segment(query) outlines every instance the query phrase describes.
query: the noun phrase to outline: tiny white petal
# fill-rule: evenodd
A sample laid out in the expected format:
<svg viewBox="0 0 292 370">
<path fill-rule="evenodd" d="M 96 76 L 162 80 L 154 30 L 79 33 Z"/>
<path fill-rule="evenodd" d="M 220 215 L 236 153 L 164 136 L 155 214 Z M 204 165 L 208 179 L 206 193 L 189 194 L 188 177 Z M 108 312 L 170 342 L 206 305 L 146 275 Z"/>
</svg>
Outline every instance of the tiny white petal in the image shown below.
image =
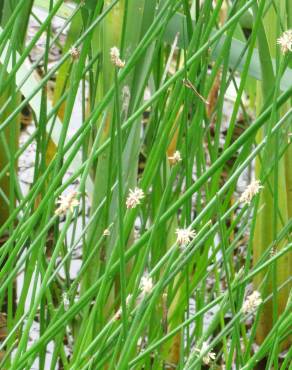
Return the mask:
<svg viewBox="0 0 292 370">
<path fill-rule="evenodd" d="M 277 40 L 277 44 L 279 44 L 281 48 L 282 53 L 285 54 L 289 51 L 291 52 L 292 50 L 292 29 L 285 31 Z"/>
<path fill-rule="evenodd" d="M 110 236 L 110 231 L 107 227 L 103 232 L 103 236 Z"/>
<path fill-rule="evenodd" d="M 75 47 L 71 47 L 69 51 L 73 60 L 75 60 L 79 59 L 80 55 L 80 53 L 79 49 Z"/>
<path fill-rule="evenodd" d="M 179 150 L 175 151 L 173 155 L 168 157 L 169 160 L 171 164 L 176 164 L 180 162 L 181 161 L 182 161 L 181 155 L 179 151 L 177 151 Z"/>
<path fill-rule="evenodd" d="M 150 294 L 153 288 L 153 283 L 152 278 L 146 275 L 141 278 L 140 289 L 142 290 L 142 294 L 145 295 Z"/>
<path fill-rule="evenodd" d="M 212 351 L 205 353 L 208 347 L 208 346 L 207 342 L 203 342 L 202 345 L 201 349 L 195 348 L 195 350 L 194 350 L 199 356 L 203 356 L 202 359 L 202 360 L 205 365 L 209 365 L 214 361 L 216 357 L 216 353 Z"/>
<path fill-rule="evenodd" d="M 56 215 L 67 214 L 65 213 L 69 210 L 72 212 L 75 210 L 73 209 L 79 205 L 79 202 L 77 198 L 76 198 L 78 193 L 75 191 L 71 191 L 68 195 L 62 196 L 63 195 L 60 196 L 58 201 L 57 202 L 59 205 L 55 212 Z"/>
<path fill-rule="evenodd" d="M 196 235 L 195 231 L 188 228 L 186 228 L 178 229 L 180 228 L 176 229 L 177 241 L 178 244 L 181 245 L 186 245 L 190 243 L 192 239 L 194 239 Z"/>
<path fill-rule="evenodd" d="M 123 68 L 125 65 L 125 61 L 122 61 L 120 58 L 120 52 L 118 48 L 116 47 L 112 47 L 110 51 L 111 63 L 112 61 L 113 65 L 119 68 Z"/>
<path fill-rule="evenodd" d="M 253 180 L 247 187 L 241 196 L 239 200 L 242 203 L 246 204 L 250 204 L 254 196 L 259 193 L 260 189 L 264 188 L 261 186 L 260 181 L 256 180 Z"/>
<path fill-rule="evenodd" d="M 129 194 L 126 201 L 126 207 L 129 208 L 135 208 L 145 196 L 143 190 L 136 187 L 134 190 L 130 189 L 129 192 Z"/>
<path fill-rule="evenodd" d="M 242 312 L 245 314 L 254 314 L 260 304 L 262 303 L 262 299 L 260 293 L 257 291 L 255 291 L 247 297 L 243 304 L 242 308 Z"/>
</svg>

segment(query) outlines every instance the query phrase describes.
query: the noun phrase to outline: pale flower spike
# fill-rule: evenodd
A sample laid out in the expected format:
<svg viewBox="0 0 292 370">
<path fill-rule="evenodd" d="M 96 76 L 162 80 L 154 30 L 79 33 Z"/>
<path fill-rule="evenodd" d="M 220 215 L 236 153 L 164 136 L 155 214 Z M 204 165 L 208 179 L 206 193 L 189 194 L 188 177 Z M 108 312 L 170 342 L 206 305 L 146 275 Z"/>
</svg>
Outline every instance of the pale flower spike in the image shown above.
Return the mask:
<svg viewBox="0 0 292 370">
<path fill-rule="evenodd" d="M 110 235 L 110 231 L 107 227 L 103 232 L 103 236 L 110 236 L 111 234 Z"/>
<path fill-rule="evenodd" d="M 260 294 L 258 291 L 254 291 L 253 293 L 248 296 L 243 304 L 242 308 L 242 312 L 245 314 L 254 314 L 260 304 L 262 303 L 262 299 Z"/>
<path fill-rule="evenodd" d="M 208 347 L 208 344 L 205 342 L 203 342 L 202 347 L 203 348 L 199 349 L 195 348 L 195 352 L 199 353 L 198 354 L 198 355 L 203 356 L 202 359 L 202 360 L 205 365 L 209 365 L 214 361 L 216 357 L 216 353 L 212 351 L 205 353 Z"/>
<path fill-rule="evenodd" d="M 57 202 L 60 206 L 56 209 L 55 213 L 56 215 L 67 214 L 65 213 L 69 210 L 73 213 L 75 206 L 76 208 L 79 204 L 79 202 L 76 198 L 78 193 L 75 191 L 71 191 L 68 195 L 62 196 L 62 194 L 59 198 L 58 202 Z"/>
<path fill-rule="evenodd" d="M 142 294 L 145 295 L 150 294 L 153 288 L 153 283 L 152 278 L 146 275 L 141 278 L 140 289 L 142 290 Z"/>
<path fill-rule="evenodd" d="M 182 246 L 190 243 L 192 239 L 194 239 L 196 235 L 195 231 L 188 228 L 184 228 L 186 229 L 176 229 L 177 241 L 178 244 Z"/>
<path fill-rule="evenodd" d="M 169 160 L 171 164 L 176 164 L 180 162 L 181 161 L 182 161 L 181 155 L 179 151 L 177 151 L 179 150 L 175 151 L 173 155 L 168 157 Z"/>
<path fill-rule="evenodd" d="M 80 53 L 79 49 L 75 47 L 71 47 L 69 51 L 71 56 L 73 60 L 75 60 L 79 59 L 80 55 Z"/>
<path fill-rule="evenodd" d="M 281 48 L 281 52 L 284 54 L 285 54 L 289 51 L 292 52 L 292 29 L 285 31 L 277 40 L 277 44 L 279 44 Z"/>
<path fill-rule="evenodd" d="M 260 189 L 264 188 L 261 186 L 260 181 L 256 180 L 253 180 L 247 187 L 241 196 L 239 200 L 242 203 L 246 204 L 250 204 L 254 196 L 259 193 Z"/>
<path fill-rule="evenodd" d="M 126 206 L 129 210 L 129 208 L 134 208 L 138 205 L 139 205 L 141 200 L 145 197 L 144 193 L 142 189 L 136 187 L 134 190 L 130 189 L 129 192 L 129 194 L 126 200 Z"/>
<path fill-rule="evenodd" d="M 110 51 L 111 63 L 112 61 L 113 65 L 119 68 L 123 68 L 125 65 L 125 61 L 122 61 L 120 58 L 120 52 L 118 48 L 116 47 L 112 47 Z"/>
</svg>

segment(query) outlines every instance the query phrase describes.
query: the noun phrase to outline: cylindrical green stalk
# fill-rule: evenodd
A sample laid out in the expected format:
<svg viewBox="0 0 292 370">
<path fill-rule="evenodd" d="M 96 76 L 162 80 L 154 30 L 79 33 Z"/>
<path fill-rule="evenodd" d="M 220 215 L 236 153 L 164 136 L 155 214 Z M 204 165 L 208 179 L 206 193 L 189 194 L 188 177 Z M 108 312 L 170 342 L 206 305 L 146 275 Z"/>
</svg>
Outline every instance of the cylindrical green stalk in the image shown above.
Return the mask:
<svg viewBox="0 0 292 370">
<path fill-rule="evenodd" d="M 270 120 L 267 124 L 261 131 L 261 136 L 267 135 L 268 139 L 268 143 L 262 161 L 258 158 L 256 162 L 256 178 L 260 177 L 265 171 L 271 161 L 275 162 L 273 173 L 268 178 L 260 197 L 259 208 L 255 230 L 253 254 L 255 264 L 259 260 L 269 245 L 275 240 L 278 233 L 288 221 L 291 216 L 291 188 L 292 182 L 291 160 L 292 156 L 291 145 L 281 159 L 278 158 L 277 142 L 284 139 L 279 136 L 273 139 L 269 139 L 270 130 L 279 114 L 284 114 L 288 107 L 288 104 L 278 112 L 274 108 Z M 254 278 L 254 283 L 256 288 L 260 287 L 267 272 L 269 275 L 266 285 L 263 290 L 264 297 L 273 292 L 273 300 L 269 301 L 264 305 L 257 330 L 257 342 L 262 343 L 270 331 L 275 321 L 285 308 L 291 286 L 289 284 L 278 293 L 277 288 L 291 277 L 292 259 L 291 252 L 283 257 L 267 271 L 266 270 L 259 274 Z M 278 9 L 277 15 L 272 6 L 268 11 L 263 20 L 263 25 L 258 36 L 258 46 L 261 59 L 263 82 L 258 84 L 257 97 L 257 103 L 258 112 L 260 112 L 261 106 L 274 96 L 278 95 L 278 84 L 281 65 L 276 66 L 276 76 L 274 78 L 271 63 L 271 56 L 276 57 L 276 42 L 278 33 L 282 32 L 279 27 L 279 15 L 283 14 L 284 6 L 284 1 L 279 0 L 275 3 Z M 285 247 L 287 241 L 283 240 L 280 244 L 275 245 L 275 252 Z M 288 341 L 284 344 L 288 346 Z"/>
<path fill-rule="evenodd" d="M 111 236 L 102 240 L 101 244 L 94 254 L 82 281 L 82 292 L 86 291 L 105 271 L 106 264 L 113 252 L 113 248 L 116 242 L 120 237 L 122 219 L 118 209 L 120 209 L 120 202 L 125 198 L 129 188 L 133 188 L 136 184 L 137 178 L 138 156 L 140 148 L 140 136 L 141 124 L 134 125 L 128 133 L 127 139 L 123 133 L 118 139 L 115 134 L 117 117 L 114 110 L 118 108 L 117 99 L 121 109 L 116 112 L 120 115 L 121 123 L 135 110 L 137 104 L 142 100 L 147 74 L 138 73 L 142 67 L 148 67 L 147 55 L 141 59 L 141 65 L 137 65 L 119 88 L 118 97 L 109 104 L 105 116 L 105 124 L 101 139 L 101 144 L 111 138 L 111 144 L 99 158 L 92 172 L 95 178 L 94 184 L 95 190 L 93 194 L 92 209 L 92 214 L 102 201 L 106 199 L 105 205 L 90 227 L 87 240 L 84 246 L 84 257 L 88 256 L 105 230 L 112 224 Z M 114 84 L 114 75 L 115 67 L 111 60 L 110 52 L 113 47 L 117 47 L 121 53 L 121 59 L 127 63 L 140 40 L 143 36 L 142 28 L 147 28 L 153 16 L 143 17 L 146 12 L 145 0 L 122 0 L 116 4 L 95 32 L 92 45 L 92 53 L 101 52 L 98 78 L 97 95 L 90 97 L 90 110 L 103 99 Z M 123 285 L 123 296 L 121 300 L 125 301 L 125 281 L 121 282 L 120 278 L 116 279 L 111 289 L 101 294 L 103 301 L 94 308 L 90 321 L 85 321 L 81 330 L 85 330 L 89 337 L 96 332 L 96 327 L 100 328 L 103 324 L 103 317 L 113 313 L 117 301 L 120 297 L 118 293 L 120 285 Z M 123 170 L 119 177 L 119 182 L 123 181 L 123 186 L 112 192 L 113 182 L 117 175 L 118 163 L 122 164 Z M 127 247 L 127 240 L 129 236 L 125 231 L 123 241 L 120 241 L 120 250 Z M 122 145 L 122 156 L 116 148 L 116 140 Z M 103 7 L 107 7 L 113 2 L 106 0 Z M 84 340 L 79 349 L 86 345 Z M 90 90 L 93 94 L 95 90 L 93 86 Z M 121 266 L 120 273 L 126 268 Z M 91 135 L 95 135 L 96 127 Z M 100 120 L 95 125 L 100 126 Z M 117 217 L 118 213 L 120 217 L 118 222 Z M 155 9 L 154 5 L 151 10 Z"/>
<path fill-rule="evenodd" d="M 24 43 L 28 20 L 33 1 L 31 0 L 26 2 L 14 23 L 14 27 L 11 31 L 11 35 L 10 48 L 7 49 L 7 58 L 13 58 L 13 54 L 17 51 L 21 51 Z M 10 123 L 10 126 L 1 132 L 0 171 L 3 169 L 13 156 L 18 147 L 19 125 L 19 116 L 14 121 Z M 3 88 L 3 84 L 7 78 L 7 74 L 4 66 L 0 66 L 0 75 L 2 78 L 0 84 L 0 106 L 3 107 L 10 98 L 14 96 L 6 107 L 5 111 L 1 118 L 2 123 L 13 112 L 15 107 L 19 104 L 20 98 L 20 94 L 15 94 L 15 85 L 13 80 L 4 90 Z M 8 171 L 6 175 L 0 179 L 0 187 L 1 191 L 0 198 L 0 224 L 4 223 L 8 217 L 9 213 L 9 201 L 13 201 L 12 207 L 15 203 L 15 198 L 11 192 L 14 192 L 15 186 L 11 186 L 11 181 L 14 182 L 15 175 Z M 16 0 L 9 2 L 4 2 L 2 6 L 2 11 L 0 24 L 3 29 L 7 24 L 17 4 Z M 14 163 L 14 169 L 17 170 L 17 163 Z M 15 144 L 11 146 L 12 142 Z M 12 173 L 12 167 L 10 171 Z"/>
<path fill-rule="evenodd" d="M 9 164 L 9 170 L 0 180 L 0 225 L 4 224 L 15 208 L 17 197 L 17 158 L 15 155 L 18 148 L 20 120 L 20 116 L 16 116 L 5 129 L 0 132 L 0 171 Z M 28 21 L 32 6 L 34 0 L 30 0 L 23 4 L 22 10 L 17 15 L 7 41 L 8 45 L 6 51 L 5 62 L 0 67 L 0 107 L 6 107 L 1 117 L 0 124 L 14 111 L 21 101 L 21 94 L 16 91 L 16 86 L 14 77 L 7 86 L 3 87 L 9 76 L 6 69 L 9 62 L 16 63 L 16 53 L 23 49 Z M 7 326 L 9 333 L 13 328 L 13 318 L 15 302 L 15 290 L 16 284 L 12 282 L 8 285 L 7 294 L 7 306 L 5 309 L 7 313 Z M 1 27 L 5 27 L 8 23 L 18 2 L 15 0 L 10 2 L 4 2 L 1 17 Z M 11 236 L 14 229 L 13 223 L 7 231 Z M 8 349 L 12 344 L 14 339 L 8 340 Z M 9 363 L 9 356 L 6 361 Z"/>
</svg>

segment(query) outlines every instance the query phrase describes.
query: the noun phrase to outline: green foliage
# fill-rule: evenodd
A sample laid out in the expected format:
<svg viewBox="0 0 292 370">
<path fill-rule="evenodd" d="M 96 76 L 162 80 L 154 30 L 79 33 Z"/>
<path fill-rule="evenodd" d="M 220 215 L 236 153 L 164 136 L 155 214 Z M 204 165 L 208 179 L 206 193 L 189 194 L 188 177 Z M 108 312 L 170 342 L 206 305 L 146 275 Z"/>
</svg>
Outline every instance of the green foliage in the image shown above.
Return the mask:
<svg viewBox="0 0 292 370">
<path fill-rule="evenodd" d="M 2 218 L 0 226 L 0 286 L 1 318 L 5 312 L 8 331 L 0 344 L 0 369 L 161 369 L 165 368 L 198 369 L 207 364 L 227 368 L 253 369 L 260 360 L 267 368 L 289 369 L 292 356 L 291 349 L 282 360 L 283 343 L 289 343 L 291 332 L 291 273 L 277 275 L 277 268 L 291 269 L 291 167 L 291 145 L 289 139 L 292 127 L 291 53 L 282 54 L 276 45 L 276 40 L 286 28 L 291 28 L 291 6 L 287 3 L 287 20 L 283 18 L 282 2 L 254 1 L 118 0 L 65 2 L 61 0 L 7 1 L 0 2 L 1 25 L 0 32 L 0 146 L 0 195 Z M 19 157 L 28 151 L 32 142 L 36 148 L 32 153 L 32 184 L 22 189 L 21 170 L 16 170 Z M 29 105 L 33 113 L 33 128 L 18 147 L 17 124 L 21 111 Z M 249 202 L 243 202 L 240 194 L 255 175 L 263 187 Z M 39 8 L 46 15 L 29 41 L 24 42 L 32 19 L 38 19 Z M 266 30 L 265 18 L 273 10 L 277 21 L 272 38 Z M 260 291 L 262 302 L 256 300 L 253 313 L 246 308 L 252 289 Z M 181 228 L 196 231 L 184 245 L 179 244 L 177 233 Z M 137 187 L 144 192 L 134 208 L 129 206 L 128 196 Z M 268 330 L 263 327 L 262 314 L 269 305 L 273 307 Z M 119 48 L 121 68 L 113 64 L 112 47 Z M 29 58 L 41 41 L 44 50 L 32 63 Z M 55 47 L 62 48 L 60 57 L 51 65 L 50 56 Z M 53 99 L 47 90 L 52 80 L 56 80 Z M 266 243 L 253 246 L 254 234 Z M 55 19 L 62 20 L 57 32 L 53 26 Z M 255 79 L 261 81 L 262 91 L 255 89 Z M 283 186 L 288 205 L 281 200 Z M 267 289 L 271 277 L 275 278 L 271 290 Z M 262 166 L 254 172 L 255 159 Z M 265 332 L 265 338 L 258 340 L 258 332 Z M 259 228 L 259 220 L 270 229 Z M 280 296 L 282 310 L 277 313 Z M 37 326 L 38 336 L 31 338 Z"/>
</svg>

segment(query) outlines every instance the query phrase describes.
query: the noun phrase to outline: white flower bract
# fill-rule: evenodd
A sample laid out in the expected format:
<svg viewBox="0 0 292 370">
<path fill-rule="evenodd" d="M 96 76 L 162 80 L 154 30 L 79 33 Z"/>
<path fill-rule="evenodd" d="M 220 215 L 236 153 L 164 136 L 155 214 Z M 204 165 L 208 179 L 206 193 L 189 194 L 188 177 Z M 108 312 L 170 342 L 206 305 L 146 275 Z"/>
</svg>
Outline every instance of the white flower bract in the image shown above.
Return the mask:
<svg viewBox="0 0 292 370">
<path fill-rule="evenodd" d="M 250 204 L 254 196 L 259 193 L 260 189 L 264 188 L 261 186 L 260 181 L 256 180 L 253 180 L 247 187 L 241 196 L 239 200 L 242 203 L 246 204 Z"/>
<path fill-rule="evenodd" d="M 110 231 L 107 227 L 103 232 L 103 236 L 110 236 Z"/>
<path fill-rule="evenodd" d="M 255 291 L 247 297 L 242 306 L 242 312 L 245 314 L 254 314 L 260 304 L 262 303 L 262 299 L 260 293 L 257 291 Z"/>
<path fill-rule="evenodd" d="M 122 61 L 120 58 L 120 52 L 118 48 L 116 47 L 112 47 L 110 51 L 111 63 L 112 61 L 113 65 L 119 68 L 123 68 L 125 65 L 125 61 Z"/>
<path fill-rule="evenodd" d="M 197 351 L 198 355 L 203 356 L 202 359 L 202 360 L 205 365 L 209 365 L 214 361 L 216 357 L 216 353 L 212 351 L 205 353 L 208 347 L 208 346 L 207 342 L 203 342 L 201 349 L 194 348 L 196 353 Z"/>
<path fill-rule="evenodd" d="M 153 288 L 153 283 L 152 278 L 146 275 L 141 278 L 140 287 L 141 290 L 143 295 L 147 295 L 150 294 Z"/>
<path fill-rule="evenodd" d="M 142 189 L 136 187 L 134 190 L 130 189 L 129 192 L 129 194 L 126 200 L 126 206 L 129 210 L 129 208 L 134 208 L 138 205 L 139 205 L 141 200 L 145 197 L 144 193 Z"/>
<path fill-rule="evenodd" d="M 277 40 L 277 44 L 279 44 L 281 48 L 281 52 L 284 54 L 286 54 L 289 50 L 291 53 L 292 49 L 292 29 L 285 31 Z"/>
<path fill-rule="evenodd" d="M 177 241 L 178 244 L 182 246 L 185 245 L 186 245 L 191 242 L 191 240 L 195 238 L 196 234 L 195 231 L 188 228 L 186 228 L 178 229 L 180 228 L 176 229 Z"/>
<path fill-rule="evenodd" d="M 75 60 L 79 59 L 80 55 L 80 53 L 79 49 L 75 47 L 71 47 L 69 51 L 71 56 L 73 60 Z"/>
<path fill-rule="evenodd" d="M 59 205 L 55 212 L 56 215 L 67 214 L 65 213 L 69 210 L 73 213 L 75 206 L 76 208 L 79 204 L 79 202 L 76 198 L 78 193 L 75 191 L 71 191 L 68 195 L 62 196 L 63 195 L 60 196 L 58 201 L 57 202 Z"/>
<path fill-rule="evenodd" d="M 171 164 L 176 164 L 180 162 L 181 161 L 182 161 L 181 155 L 180 151 L 176 150 L 178 151 L 175 151 L 173 155 L 168 157 L 169 160 Z"/>
</svg>

